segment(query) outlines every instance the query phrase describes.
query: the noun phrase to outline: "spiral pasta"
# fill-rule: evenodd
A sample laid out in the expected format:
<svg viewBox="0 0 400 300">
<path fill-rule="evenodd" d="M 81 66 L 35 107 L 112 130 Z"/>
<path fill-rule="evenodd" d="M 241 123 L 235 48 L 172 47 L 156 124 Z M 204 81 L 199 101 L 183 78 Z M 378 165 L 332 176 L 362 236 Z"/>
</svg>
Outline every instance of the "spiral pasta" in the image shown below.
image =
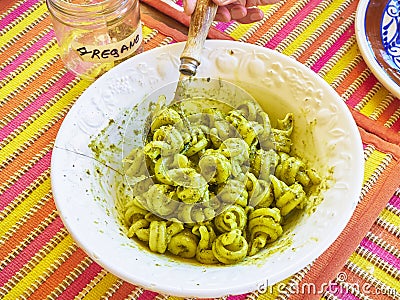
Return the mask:
<svg viewBox="0 0 400 300">
<path fill-rule="evenodd" d="M 223 155 L 220 151 L 212 149 L 207 149 L 201 157 L 199 161 L 199 166 L 201 171 L 201 175 L 211 184 L 220 184 L 225 182 L 229 178 L 232 173 L 232 166 L 228 159 Z"/>
<path fill-rule="evenodd" d="M 172 177 L 175 169 L 188 168 L 189 166 L 189 162 L 186 156 L 181 154 L 176 154 L 173 156 L 160 158 L 155 162 L 154 167 L 154 174 L 157 180 L 162 183 L 170 185 L 175 185 Z"/>
<path fill-rule="evenodd" d="M 229 113 L 227 117 L 227 121 L 229 122 L 236 128 L 243 139 L 249 146 L 254 143 L 258 142 L 258 136 L 262 133 L 264 129 L 262 125 L 256 122 L 250 121 L 245 118 L 241 112 L 237 110 L 234 110 Z"/>
<path fill-rule="evenodd" d="M 135 204 L 135 202 L 133 201 L 126 206 L 124 216 L 124 222 L 125 224 L 129 224 L 133 223 L 136 219 L 141 218 L 142 218 L 146 215 L 148 211 L 140 206 L 140 205 Z"/>
<path fill-rule="evenodd" d="M 276 207 L 280 209 L 282 215 L 285 216 L 291 212 L 297 206 L 302 207 L 302 203 L 307 199 L 307 197 L 301 184 L 296 182 L 290 186 L 287 185 L 282 181 L 275 177 L 276 176 L 271 175 L 271 180 L 273 187 L 273 191 L 276 203 Z"/>
<path fill-rule="evenodd" d="M 269 182 L 261 179 L 257 179 L 257 177 L 252 173 L 247 173 L 246 188 L 248 192 L 248 205 L 252 207 L 268 207 L 273 203 L 274 199 L 270 186 Z"/>
<path fill-rule="evenodd" d="M 187 148 L 184 152 L 185 155 L 189 157 L 201 151 L 206 148 L 209 142 L 209 141 L 206 137 L 204 132 L 203 131 L 200 127 L 194 127 L 191 133 L 191 138 L 190 140 Z"/>
<path fill-rule="evenodd" d="M 280 210 L 276 208 L 258 208 L 251 212 L 249 216 L 248 228 L 250 235 L 250 239 L 251 243 L 250 248 L 249 255 L 254 255 L 266 246 L 267 243 L 273 242 L 278 239 L 279 236 L 282 235 L 283 230 L 280 224 L 281 220 Z"/>
<path fill-rule="evenodd" d="M 299 157 L 291 153 L 293 125 L 293 114 L 289 113 L 281 120 L 277 120 L 277 126 L 272 128 L 268 115 L 252 103 L 244 103 L 235 109 L 227 110 L 213 106 L 205 108 L 197 113 L 183 115 L 183 110 L 176 112 L 176 107 L 158 108 L 149 127 L 149 134 L 143 147 L 133 149 L 122 161 L 125 180 L 118 184 L 116 207 L 128 237 L 137 239 L 147 244 L 150 251 L 162 254 L 168 253 L 185 258 L 193 258 L 204 264 L 234 264 L 258 253 L 284 235 L 283 223 L 293 210 L 305 208 L 313 189 L 322 182 L 320 175 Z"/>
<path fill-rule="evenodd" d="M 211 225 L 198 225 L 192 228 L 192 232 L 200 236 L 200 240 L 197 246 L 196 251 L 196 259 L 200 262 L 206 264 L 215 264 L 219 262 L 215 256 L 213 252 L 212 247 L 213 243 L 217 237 L 213 228 Z"/>
<path fill-rule="evenodd" d="M 141 203 L 150 211 L 154 212 L 161 216 L 167 216 L 176 209 L 178 205 L 176 192 L 167 185 L 163 184 L 155 184 L 150 186 L 149 190 L 143 194 L 141 198 L 139 198 Z"/>
<path fill-rule="evenodd" d="M 180 122 L 181 122 L 181 118 L 178 112 L 172 108 L 168 107 L 166 108 L 161 110 L 153 119 L 151 125 L 151 131 L 153 132 L 163 126 L 170 125 L 174 125 Z"/>
<path fill-rule="evenodd" d="M 196 256 L 197 244 L 198 246 L 199 241 L 198 237 L 192 233 L 189 229 L 184 229 L 184 230 L 177 234 L 172 237 L 168 245 L 168 251 L 175 255 L 180 256 L 184 258 L 192 258 Z"/>
<path fill-rule="evenodd" d="M 243 260 L 246 257 L 248 249 L 248 244 L 245 238 L 244 238 L 240 229 L 236 229 L 222 234 L 217 237 L 212 245 L 212 251 L 217 260 L 225 264 L 233 264 Z"/>
<path fill-rule="evenodd" d="M 238 111 L 248 120 L 253 124 L 255 124 L 258 128 L 257 133 L 259 146 L 264 149 L 271 146 L 269 143 L 270 142 L 271 126 L 269 117 L 267 113 L 263 111 L 252 102 L 247 102 L 238 106 Z"/>
<path fill-rule="evenodd" d="M 241 206 L 236 205 L 232 205 L 226 209 L 220 214 L 215 217 L 214 223 L 217 229 L 221 232 L 228 232 L 237 229 L 243 230 L 246 224 L 247 220 L 247 216 L 244 210 Z"/>
<path fill-rule="evenodd" d="M 149 244 L 150 250 L 154 252 L 163 253 L 166 251 L 168 243 L 168 239 L 166 222 L 164 221 L 152 221 L 151 223 L 150 221 L 149 232 Z"/>
<path fill-rule="evenodd" d="M 147 169 L 146 168 L 146 158 L 144 153 L 141 149 L 135 148 L 122 160 L 122 162 L 124 166 L 124 173 L 128 176 L 139 176 L 146 173 Z"/>
<path fill-rule="evenodd" d="M 215 212 L 213 208 L 207 206 L 207 204 L 203 205 L 196 205 L 196 206 L 184 203 L 180 203 L 178 208 L 177 211 L 177 215 L 178 219 L 187 224 L 198 223 L 208 220 L 209 220 L 215 217 Z"/>
<path fill-rule="evenodd" d="M 191 168 L 182 168 L 174 170 L 176 171 L 171 174 L 172 179 L 177 187 L 176 191 L 178 198 L 184 202 L 189 204 L 199 202 L 208 197 L 208 185 L 206 181 L 202 175 L 198 173 L 195 169 Z"/>
<path fill-rule="evenodd" d="M 240 176 L 241 174 L 246 173 L 249 168 L 250 149 L 246 142 L 239 138 L 228 138 L 220 145 L 219 150 L 230 162 L 231 166 L 231 174 L 236 178 Z"/>
<path fill-rule="evenodd" d="M 276 169 L 278 165 L 280 160 L 280 156 L 272 148 L 267 151 L 263 149 L 258 149 L 255 153 L 252 162 L 252 173 L 258 178 L 264 180 L 269 180 L 269 175 L 273 173 Z"/>
<path fill-rule="evenodd" d="M 291 149 L 292 143 L 290 137 L 292 133 L 293 129 L 293 115 L 292 113 L 288 113 L 283 120 L 278 120 L 277 125 L 278 123 L 277 128 L 274 128 L 271 130 L 274 138 L 274 142 L 275 148 L 278 152 L 282 152 L 289 153 Z"/>
<path fill-rule="evenodd" d="M 229 180 L 224 184 L 220 186 L 219 185 L 218 193 L 219 199 L 223 202 L 229 204 L 237 204 L 243 206 L 247 206 L 248 198 L 248 193 L 245 187 L 245 183 L 241 181 L 233 179 L 230 180 Z"/>
</svg>

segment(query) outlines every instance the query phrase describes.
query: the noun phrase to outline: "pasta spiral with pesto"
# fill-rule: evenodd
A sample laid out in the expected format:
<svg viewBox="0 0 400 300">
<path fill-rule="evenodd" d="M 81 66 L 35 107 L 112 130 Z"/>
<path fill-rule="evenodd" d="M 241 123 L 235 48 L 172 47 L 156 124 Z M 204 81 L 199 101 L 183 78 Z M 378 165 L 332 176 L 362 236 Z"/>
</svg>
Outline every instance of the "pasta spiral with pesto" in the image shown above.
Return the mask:
<svg viewBox="0 0 400 300">
<path fill-rule="evenodd" d="M 141 241 L 147 245 L 150 251 L 162 254 L 167 253 L 189 259 L 194 259 L 203 264 L 234 264 L 258 253 L 279 239 L 284 233 L 285 221 L 294 211 L 304 209 L 310 201 L 311 194 L 322 181 L 317 171 L 308 167 L 307 163 L 292 153 L 293 114 L 289 113 L 272 127 L 267 114 L 251 103 L 245 103 L 235 108 L 229 108 L 210 105 L 191 113 L 173 106 L 157 109 L 148 128 L 148 135 L 143 147 L 133 149 L 122 161 L 125 180 L 118 183 L 116 207 L 127 236 Z"/>
</svg>

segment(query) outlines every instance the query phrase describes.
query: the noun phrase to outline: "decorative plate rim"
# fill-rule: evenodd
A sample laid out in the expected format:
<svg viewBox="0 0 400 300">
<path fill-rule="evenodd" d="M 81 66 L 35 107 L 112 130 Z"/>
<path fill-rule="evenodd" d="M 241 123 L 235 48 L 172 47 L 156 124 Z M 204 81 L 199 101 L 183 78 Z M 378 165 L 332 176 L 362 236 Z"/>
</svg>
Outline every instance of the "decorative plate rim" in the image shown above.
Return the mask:
<svg viewBox="0 0 400 300">
<path fill-rule="evenodd" d="M 400 98 L 400 87 L 392 77 L 386 72 L 382 66 L 378 61 L 371 44 L 369 40 L 368 33 L 366 29 L 366 14 L 369 8 L 370 0 L 360 0 L 357 7 L 356 13 L 355 28 L 356 38 L 361 54 L 371 71 L 383 85 L 386 88 L 396 97 Z"/>
</svg>

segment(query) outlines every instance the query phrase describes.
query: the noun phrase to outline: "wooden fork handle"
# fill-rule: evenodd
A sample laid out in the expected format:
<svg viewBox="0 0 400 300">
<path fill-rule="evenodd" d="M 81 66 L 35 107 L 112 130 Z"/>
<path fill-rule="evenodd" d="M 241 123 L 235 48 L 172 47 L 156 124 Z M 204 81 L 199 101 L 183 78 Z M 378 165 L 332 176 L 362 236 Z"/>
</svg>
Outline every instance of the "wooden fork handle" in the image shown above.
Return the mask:
<svg viewBox="0 0 400 300">
<path fill-rule="evenodd" d="M 200 59 L 202 50 L 210 28 L 216 14 L 218 6 L 211 0 L 197 0 L 196 6 L 194 11 L 191 17 L 188 34 L 188 38 L 183 51 L 180 58 L 181 62 L 180 71 L 182 74 L 192 76 L 196 74 L 197 68 L 200 63 Z"/>
</svg>

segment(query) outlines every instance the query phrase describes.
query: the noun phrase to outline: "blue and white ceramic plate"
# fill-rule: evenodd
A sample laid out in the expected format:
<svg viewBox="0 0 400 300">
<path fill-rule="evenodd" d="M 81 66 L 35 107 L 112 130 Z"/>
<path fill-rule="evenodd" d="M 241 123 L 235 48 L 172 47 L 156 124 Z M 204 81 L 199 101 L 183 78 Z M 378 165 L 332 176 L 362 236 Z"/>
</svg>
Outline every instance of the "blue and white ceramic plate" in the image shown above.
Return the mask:
<svg viewBox="0 0 400 300">
<path fill-rule="evenodd" d="M 385 1 L 379 0 L 360 0 L 357 10 L 356 19 L 356 37 L 362 55 L 370 69 L 381 83 L 391 92 L 396 96 L 400 98 L 400 0 L 394 0 Z"/>
</svg>

